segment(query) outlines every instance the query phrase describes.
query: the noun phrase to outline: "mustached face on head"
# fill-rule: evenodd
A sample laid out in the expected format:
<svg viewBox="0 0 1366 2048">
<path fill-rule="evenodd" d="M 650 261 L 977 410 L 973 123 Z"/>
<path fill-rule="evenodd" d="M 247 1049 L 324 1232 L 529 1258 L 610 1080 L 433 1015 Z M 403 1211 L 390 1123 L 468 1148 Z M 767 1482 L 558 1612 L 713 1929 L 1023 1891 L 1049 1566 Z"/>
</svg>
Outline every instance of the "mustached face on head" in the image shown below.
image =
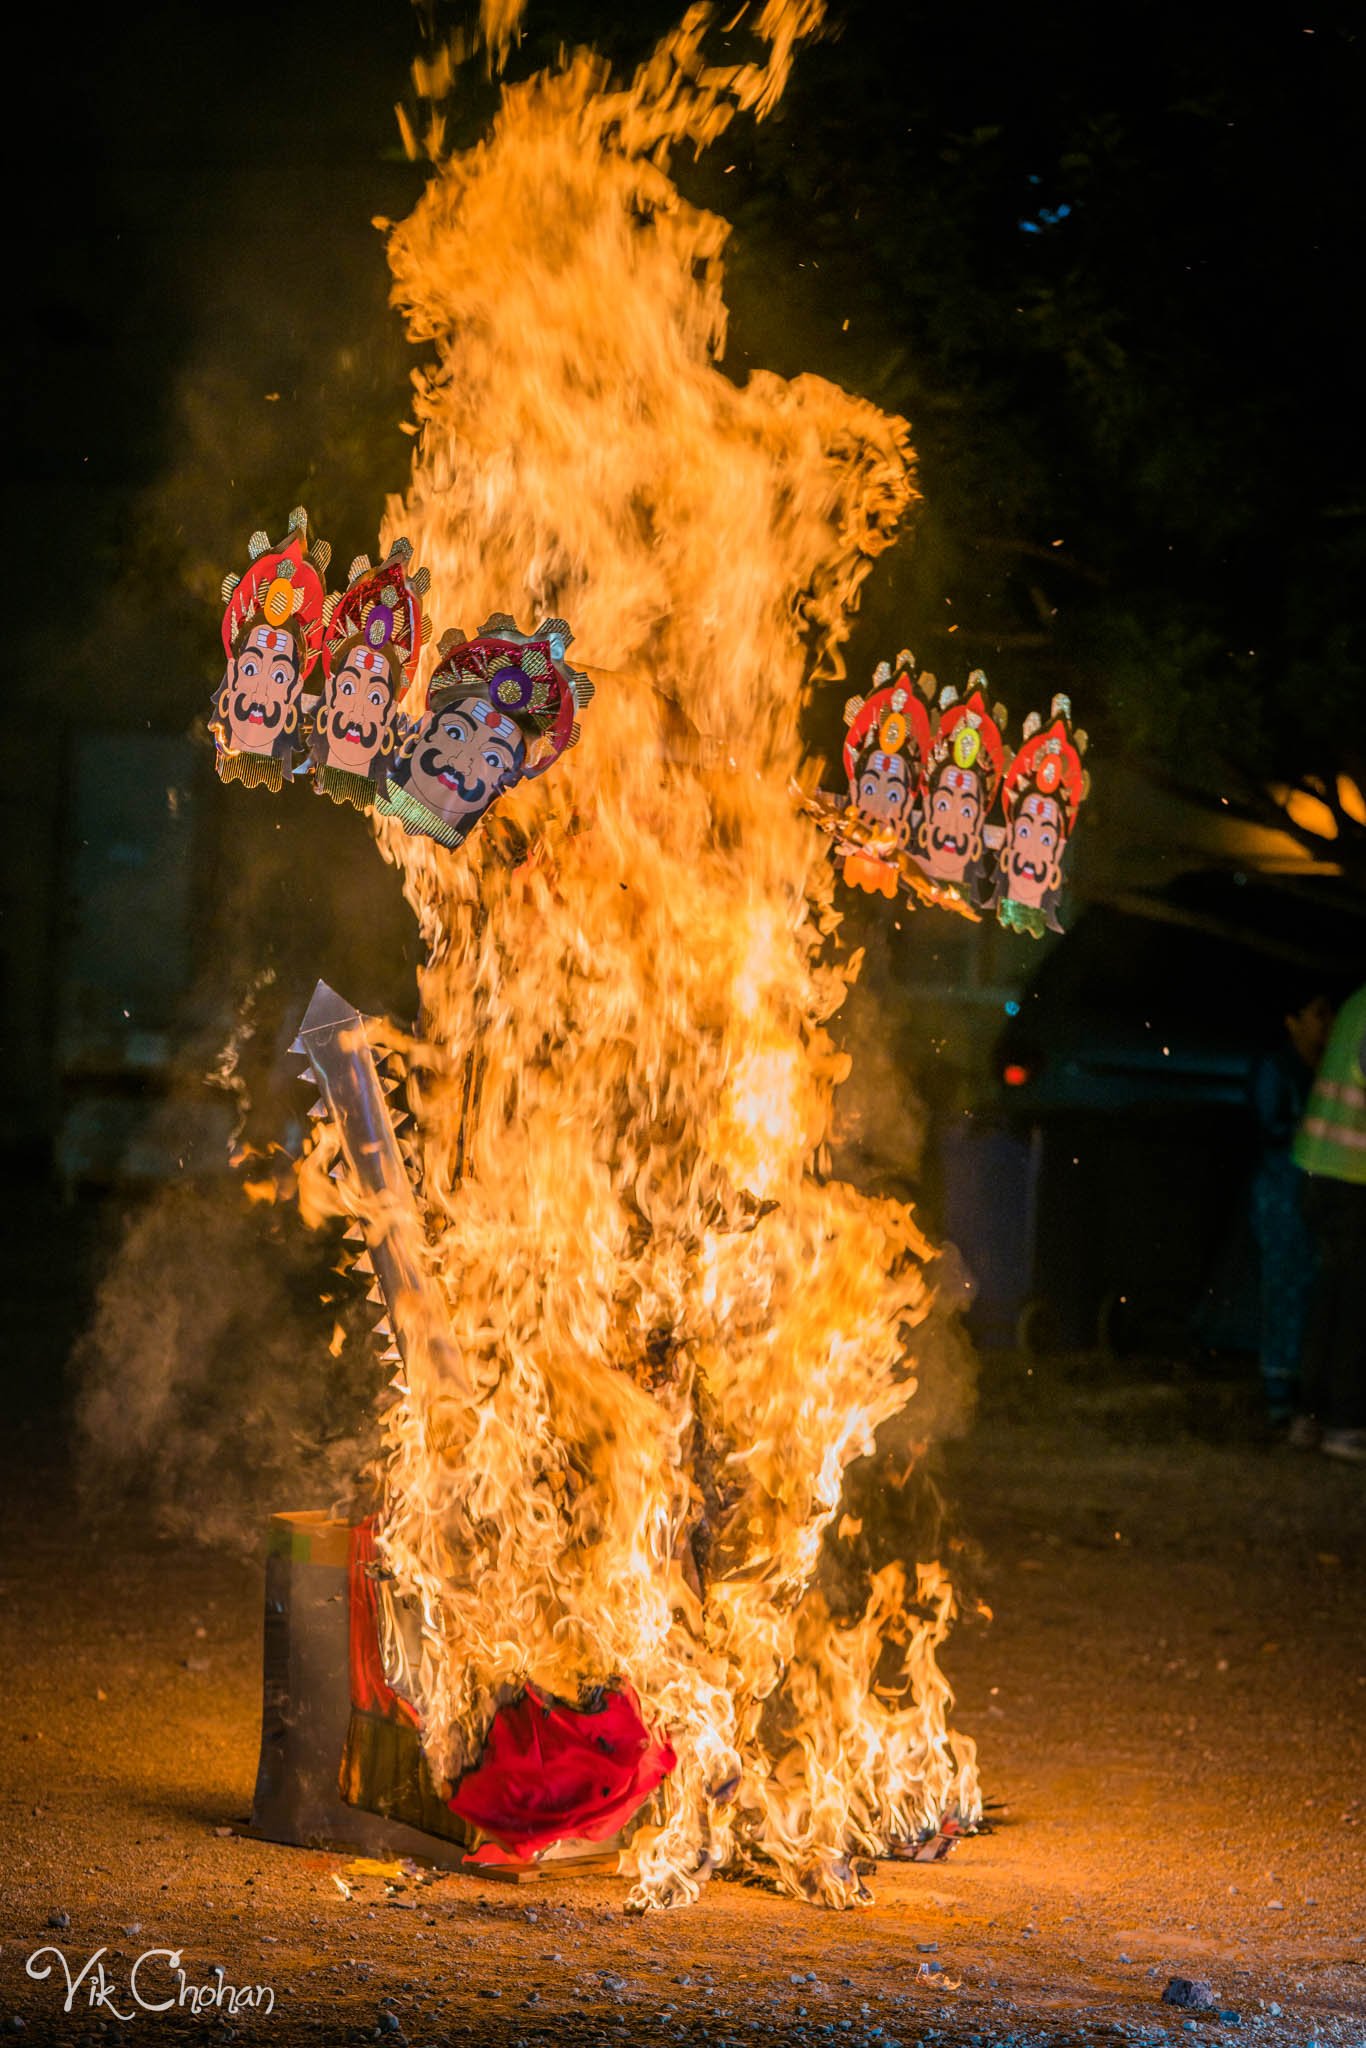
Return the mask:
<svg viewBox="0 0 1366 2048">
<path fill-rule="evenodd" d="M 1001 855 L 1001 868 L 1007 895 L 1016 902 L 1041 909 L 1061 885 L 1061 863 L 1067 840 L 1066 822 L 1057 798 L 1033 790 L 1019 799 L 1011 817 Z"/>
<path fill-rule="evenodd" d="M 875 743 L 860 756 L 851 785 L 853 803 L 862 822 L 884 831 L 890 830 L 900 846 L 909 843 L 914 785 L 907 756 L 902 752 L 888 752 Z"/>
<path fill-rule="evenodd" d="M 1001 793 L 1007 828 L 1000 855 L 994 899 L 1002 922 L 1037 933 L 1047 926 L 1057 930 L 1056 909 L 1060 897 L 1064 859 L 1080 806 L 1087 796 L 1089 781 L 1081 763 L 1087 744 L 1085 733 L 1072 730 L 1070 701 L 1062 694 L 1054 697 L 1047 724 L 1035 713 L 1024 721 L 1022 744 L 1006 772 Z"/>
<path fill-rule="evenodd" d="M 873 680 L 882 685 L 869 698 L 853 697 L 845 704 L 845 722 L 849 729 L 842 753 L 852 813 L 884 850 L 891 843 L 902 849 L 910 847 L 913 813 L 929 737 L 928 716 L 906 674 L 890 682 L 890 666 L 883 663 Z M 902 657 L 909 671 L 910 656 Z"/>
<path fill-rule="evenodd" d="M 526 764 L 526 741 L 512 722 L 484 699 L 466 698 L 429 710 L 417 731 L 406 743 L 392 778 L 447 821 L 472 821 L 481 816 L 502 793 L 520 780 Z"/>
<path fill-rule="evenodd" d="M 928 871 L 937 878 L 958 882 L 981 857 L 983 845 L 984 793 L 980 776 L 973 768 L 961 768 L 951 763 L 930 781 L 919 838 Z"/>
<path fill-rule="evenodd" d="M 359 634 L 338 650 L 318 714 L 314 752 L 319 765 L 373 778 L 377 765 L 393 751 L 397 727 L 397 699 L 402 686 L 402 672 L 389 647 L 372 646 Z"/>
<path fill-rule="evenodd" d="M 229 657 L 217 708 L 223 744 L 232 751 L 281 756 L 290 753 L 299 722 L 298 699 L 302 685 L 300 649 L 291 621 L 275 626 L 260 618 L 247 629 Z"/>
</svg>

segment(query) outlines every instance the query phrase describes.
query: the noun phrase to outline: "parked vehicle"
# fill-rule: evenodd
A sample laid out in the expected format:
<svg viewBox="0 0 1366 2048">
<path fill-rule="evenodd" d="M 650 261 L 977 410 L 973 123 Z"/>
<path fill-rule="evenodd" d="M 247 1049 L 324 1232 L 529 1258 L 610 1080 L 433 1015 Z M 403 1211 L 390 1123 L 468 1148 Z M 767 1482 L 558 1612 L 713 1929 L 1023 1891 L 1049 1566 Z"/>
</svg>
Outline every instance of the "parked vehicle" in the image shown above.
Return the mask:
<svg viewBox="0 0 1366 2048">
<path fill-rule="evenodd" d="M 1205 873 L 1188 875 L 1148 898 L 1091 906 L 1039 963 L 996 1044 L 997 1106 L 1028 1165 L 1016 1266 L 1029 1275 L 1017 1322 L 1023 1341 L 1072 1348 L 1099 1342 L 1124 1348 L 1254 1348 L 1257 1339 L 1255 1269 L 1244 1223 L 1255 1140 L 1248 1095 L 1252 1063 L 1271 1042 L 1296 991 L 1344 994 L 1366 968 L 1366 901 L 1336 878 Z"/>
</svg>

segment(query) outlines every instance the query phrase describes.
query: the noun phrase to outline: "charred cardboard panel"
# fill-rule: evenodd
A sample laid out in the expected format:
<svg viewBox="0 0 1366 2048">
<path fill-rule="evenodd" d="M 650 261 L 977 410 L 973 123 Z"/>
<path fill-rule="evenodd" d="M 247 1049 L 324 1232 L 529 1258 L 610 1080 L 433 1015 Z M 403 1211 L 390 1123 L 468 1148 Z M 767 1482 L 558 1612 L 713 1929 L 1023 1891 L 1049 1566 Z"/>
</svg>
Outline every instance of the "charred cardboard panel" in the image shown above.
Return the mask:
<svg viewBox="0 0 1366 2048">
<path fill-rule="evenodd" d="M 349 1752 L 348 1739 L 352 1715 L 349 1683 L 348 1526 L 323 1512 L 299 1512 L 272 1516 L 266 1575 L 262 1741 L 251 1818 L 252 1831 L 265 1839 L 302 1846 L 338 1848 L 380 1858 L 409 1856 L 427 1862 L 458 1866 L 472 1837 L 430 1789 L 429 1803 L 413 1797 L 411 1780 L 426 1777 L 415 1735 L 404 1754 Z M 447 1823 L 440 1833 L 421 1831 L 394 1816 L 403 1813 L 429 1820 L 439 1806 Z M 351 1754 L 347 1785 L 377 1812 L 347 1803 L 339 1785 L 344 1756 Z"/>
</svg>

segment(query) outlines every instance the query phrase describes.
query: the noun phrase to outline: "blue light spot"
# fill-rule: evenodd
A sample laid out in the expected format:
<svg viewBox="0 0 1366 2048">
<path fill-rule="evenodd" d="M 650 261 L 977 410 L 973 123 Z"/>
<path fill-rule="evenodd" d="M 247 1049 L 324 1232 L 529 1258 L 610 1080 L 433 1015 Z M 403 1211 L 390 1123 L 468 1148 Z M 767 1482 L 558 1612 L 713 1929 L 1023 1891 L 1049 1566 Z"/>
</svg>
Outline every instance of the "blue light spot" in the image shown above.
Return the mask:
<svg viewBox="0 0 1366 2048">
<path fill-rule="evenodd" d="M 1069 202 L 1059 202 L 1055 207 L 1040 207 L 1037 215 L 1030 219 L 1022 219 L 1017 223 L 1021 232 L 1038 234 L 1049 228 L 1054 228 L 1070 217 L 1073 210 Z"/>
<path fill-rule="evenodd" d="M 1013 1018 L 1019 1014 L 1021 1006 L 1018 1000 L 1014 999 L 1008 999 L 1004 1005 L 1004 1010 L 1006 1015 Z"/>
</svg>

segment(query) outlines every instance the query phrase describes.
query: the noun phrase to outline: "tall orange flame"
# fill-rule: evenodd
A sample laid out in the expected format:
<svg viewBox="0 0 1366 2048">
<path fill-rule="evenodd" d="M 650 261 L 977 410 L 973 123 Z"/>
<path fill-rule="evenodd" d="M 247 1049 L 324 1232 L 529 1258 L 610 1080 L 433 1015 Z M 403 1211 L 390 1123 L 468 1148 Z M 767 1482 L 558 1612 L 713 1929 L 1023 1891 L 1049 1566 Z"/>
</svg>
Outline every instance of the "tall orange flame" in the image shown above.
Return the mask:
<svg viewBox="0 0 1366 2048">
<path fill-rule="evenodd" d="M 387 516 L 433 573 L 433 613 L 472 632 L 488 611 L 566 615 L 598 688 L 580 747 L 504 810 L 534 848 L 497 826 L 457 855 L 379 824 L 429 947 L 417 1068 L 420 1191 L 446 1347 L 405 1378 L 389 1416 L 381 1549 L 422 1624 L 408 1673 L 434 1770 L 451 1780 L 477 1755 L 494 1708 L 526 1680 L 566 1697 L 624 1677 L 675 1745 L 679 1764 L 633 1847 L 638 1905 L 688 1899 L 716 1867 L 759 1858 L 796 1894 L 843 1905 L 861 1893 L 850 1860 L 977 1803 L 972 1744 L 946 1731 L 949 1694 L 934 1659 L 954 1598 L 937 1566 L 878 1573 L 856 1626 L 831 1617 L 814 1579 L 847 1468 L 915 1394 L 909 1335 L 927 1311 L 926 1246 L 907 1207 L 863 1196 L 822 1170 L 833 1090 L 846 1068 L 824 1028 L 847 984 L 820 952 L 837 921 L 821 844 L 789 799 L 809 652 L 835 665 L 861 583 L 914 497 L 907 426 L 817 377 L 724 376 L 723 221 L 685 202 L 668 174 L 672 148 L 704 145 L 743 108 L 762 116 L 779 97 L 796 42 L 820 19 L 814 0 L 769 0 L 759 20 L 767 61 L 720 69 L 704 60 L 705 9 L 694 9 L 625 87 L 589 52 L 505 91 L 490 134 L 438 166 L 417 209 L 389 238 L 397 304 L 433 359 L 418 379 L 412 487 Z M 516 8 L 490 12 L 511 34 Z"/>
</svg>

